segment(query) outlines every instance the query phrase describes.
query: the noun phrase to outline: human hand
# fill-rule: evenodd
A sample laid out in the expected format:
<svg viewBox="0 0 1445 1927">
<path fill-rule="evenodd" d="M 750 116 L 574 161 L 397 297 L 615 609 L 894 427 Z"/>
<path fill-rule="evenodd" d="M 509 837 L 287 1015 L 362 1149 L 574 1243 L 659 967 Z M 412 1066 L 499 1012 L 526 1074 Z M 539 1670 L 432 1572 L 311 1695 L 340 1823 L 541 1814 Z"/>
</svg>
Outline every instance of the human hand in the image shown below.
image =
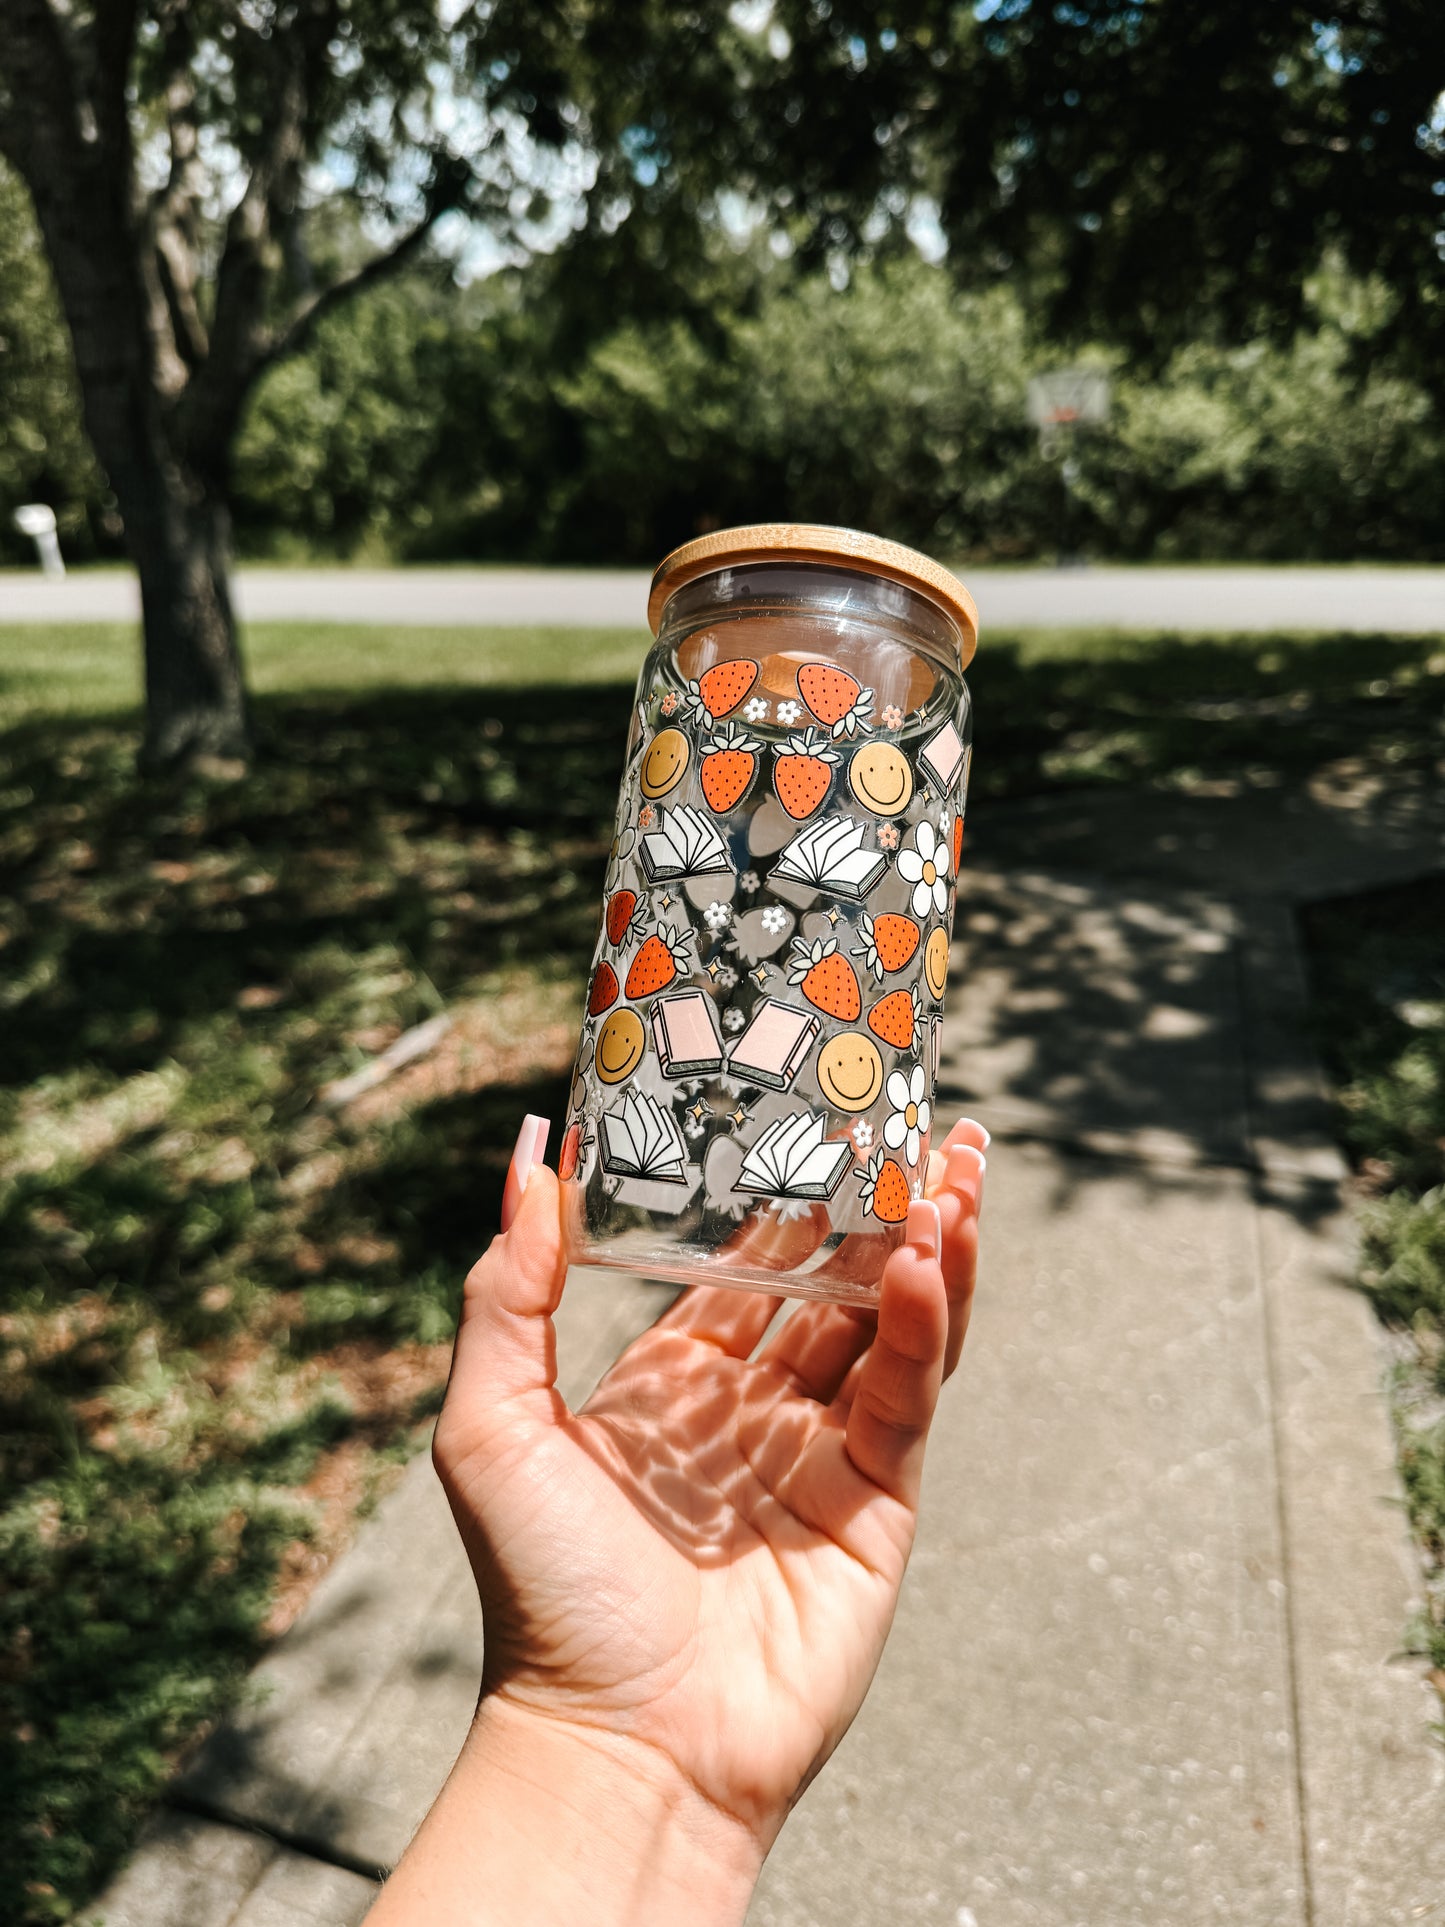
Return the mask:
<svg viewBox="0 0 1445 1927">
<path fill-rule="evenodd" d="M 735 1918 L 784 1816 L 850 1725 L 878 1664 L 913 1539 L 926 1439 L 941 1381 L 958 1361 L 972 1295 L 986 1132 L 964 1121 L 930 1160 L 926 1197 L 910 1208 L 905 1242 L 887 1261 L 877 1312 L 809 1301 L 752 1356 L 782 1300 L 759 1292 L 695 1286 L 629 1347 L 575 1415 L 558 1395 L 553 1324 L 566 1273 L 556 1179 L 544 1166 L 528 1119 L 508 1190 L 516 1213 L 469 1276 L 448 1393 L 436 1434 L 434 1456 L 477 1578 L 485 1624 L 484 1678 L 473 1750 L 484 1762 L 590 1789 L 567 1798 L 572 1814 L 642 1790 L 684 1828 L 691 1867 L 707 1862 L 719 1878 L 720 1918 Z M 647 1912 L 636 1892 L 624 1919 Z"/>
</svg>

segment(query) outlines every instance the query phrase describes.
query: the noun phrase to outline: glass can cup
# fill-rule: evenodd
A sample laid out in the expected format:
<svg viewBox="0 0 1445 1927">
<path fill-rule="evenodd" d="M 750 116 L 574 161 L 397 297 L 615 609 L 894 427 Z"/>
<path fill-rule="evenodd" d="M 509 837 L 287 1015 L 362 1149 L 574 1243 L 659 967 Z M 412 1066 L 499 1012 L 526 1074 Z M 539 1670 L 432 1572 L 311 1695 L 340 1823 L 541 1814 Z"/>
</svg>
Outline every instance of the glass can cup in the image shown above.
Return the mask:
<svg viewBox="0 0 1445 1927">
<path fill-rule="evenodd" d="M 870 1305 L 926 1174 L 971 747 L 971 703 L 963 672 L 976 644 L 977 614 L 961 583 L 921 553 L 852 531 L 793 524 L 721 531 L 680 548 L 657 569 L 648 610 L 655 639 L 638 681 L 586 1011 L 559 1160 L 572 1262 L 621 1267 L 653 1278 L 729 1285 Z"/>
</svg>

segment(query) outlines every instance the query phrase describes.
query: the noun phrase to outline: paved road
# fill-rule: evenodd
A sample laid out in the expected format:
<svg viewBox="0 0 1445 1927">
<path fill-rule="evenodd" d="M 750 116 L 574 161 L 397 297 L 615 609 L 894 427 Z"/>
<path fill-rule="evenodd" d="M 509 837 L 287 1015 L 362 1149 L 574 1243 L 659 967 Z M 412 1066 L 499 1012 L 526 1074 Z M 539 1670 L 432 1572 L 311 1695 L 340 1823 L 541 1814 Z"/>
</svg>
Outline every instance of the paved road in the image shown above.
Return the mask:
<svg viewBox="0 0 1445 1927">
<path fill-rule="evenodd" d="M 1326 629 L 1407 634 L 1445 631 L 1445 568 L 1289 568 L 1282 569 L 1208 568 L 964 569 L 987 627 L 1108 627 L 1253 631 Z M 518 625 L 629 626 L 643 622 L 648 579 L 644 572 L 459 567 L 442 569 L 242 569 L 235 582 L 238 608 L 248 620 L 311 620 L 402 626 Z M 135 579 L 124 571 L 76 573 L 54 585 L 32 573 L 0 572 L 0 622 L 135 620 L 139 609 Z"/>
</svg>

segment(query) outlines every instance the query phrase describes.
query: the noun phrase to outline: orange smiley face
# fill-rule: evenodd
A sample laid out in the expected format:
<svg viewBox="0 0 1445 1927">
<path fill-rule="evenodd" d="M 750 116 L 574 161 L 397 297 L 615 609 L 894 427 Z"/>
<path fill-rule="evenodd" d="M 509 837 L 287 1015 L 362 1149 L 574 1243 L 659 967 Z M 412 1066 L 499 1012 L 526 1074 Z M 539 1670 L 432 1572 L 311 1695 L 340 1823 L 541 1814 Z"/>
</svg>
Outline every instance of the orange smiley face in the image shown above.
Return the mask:
<svg viewBox="0 0 1445 1927">
<path fill-rule="evenodd" d="M 911 765 L 903 753 L 892 744 L 877 742 L 861 746 L 850 761 L 848 779 L 853 793 L 862 804 L 874 814 L 886 817 L 896 815 L 906 808 L 913 795 L 913 777 Z"/>
<path fill-rule="evenodd" d="M 884 1075 L 881 1054 L 871 1039 L 859 1031 L 846 1031 L 833 1037 L 818 1055 L 817 1070 L 819 1087 L 828 1102 L 841 1112 L 854 1113 L 866 1110 L 883 1091 Z"/>
<path fill-rule="evenodd" d="M 595 1050 L 595 1065 L 601 1082 L 611 1085 L 623 1081 L 635 1071 L 642 1058 L 645 1047 L 645 1035 L 641 1019 L 635 1011 L 626 1008 L 610 1012 L 599 1029 Z"/>
<path fill-rule="evenodd" d="M 654 738 L 643 759 L 640 774 L 640 786 L 645 797 L 654 800 L 669 794 L 681 781 L 690 761 L 691 749 L 688 739 L 679 729 L 670 728 L 662 731 Z"/>
</svg>

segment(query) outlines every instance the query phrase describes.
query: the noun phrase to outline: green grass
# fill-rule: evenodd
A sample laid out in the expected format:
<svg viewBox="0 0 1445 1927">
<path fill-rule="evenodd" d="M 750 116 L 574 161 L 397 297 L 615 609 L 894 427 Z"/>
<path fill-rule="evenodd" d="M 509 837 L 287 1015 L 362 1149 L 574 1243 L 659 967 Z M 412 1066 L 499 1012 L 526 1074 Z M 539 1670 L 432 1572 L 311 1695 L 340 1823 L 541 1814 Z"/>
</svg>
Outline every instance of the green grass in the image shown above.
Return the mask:
<svg viewBox="0 0 1445 1927">
<path fill-rule="evenodd" d="M 1318 1037 L 1336 1081 L 1342 1133 L 1356 1166 L 1362 1191 L 1363 1285 L 1398 1341 L 1393 1402 L 1407 1506 L 1427 1566 L 1427 1601 L 1414 1641 L 1445 1683 L 1445 878 L 1436 878 L 1313 907 L 1305 919 L 1315 981 Z"/>
<path fill-rule="evenodd" d="M 0 1852 L 15 1918 L 26 1927 L 69 1919 L 123 1852 L 181 1747 L 230 1703 L 313 1548 L 326 1548 L 436 1404 L 461 1277 L 495 1223 L 506 1159 L 522 1111 L 558 1115 L 594 923 L 640 634 L 615 631 L 399 631 L 278 624 L 249 631 L 260 752 L 243 780 L 162 785 L 135 776 L 137 644 L 125 627 L 0 629 L 0 1004 L 6 1041 L 0 1068 Z M 1424 770 L 1438 753 L 1445 659 L 1440 642 L 1362 637 L 1195 638 L 1085 634 L 987 636 L 972 676 L 980 716 L 975 798 L 1105 784 L 1138 789 L 1301 782 L 1344 756 L 1385 772 Z M 483 1083 L 365 1116 L 319 1110 L 315 1092 L 441 1005 L 482 1013 L 498 1068 Z"/>
</svg>

